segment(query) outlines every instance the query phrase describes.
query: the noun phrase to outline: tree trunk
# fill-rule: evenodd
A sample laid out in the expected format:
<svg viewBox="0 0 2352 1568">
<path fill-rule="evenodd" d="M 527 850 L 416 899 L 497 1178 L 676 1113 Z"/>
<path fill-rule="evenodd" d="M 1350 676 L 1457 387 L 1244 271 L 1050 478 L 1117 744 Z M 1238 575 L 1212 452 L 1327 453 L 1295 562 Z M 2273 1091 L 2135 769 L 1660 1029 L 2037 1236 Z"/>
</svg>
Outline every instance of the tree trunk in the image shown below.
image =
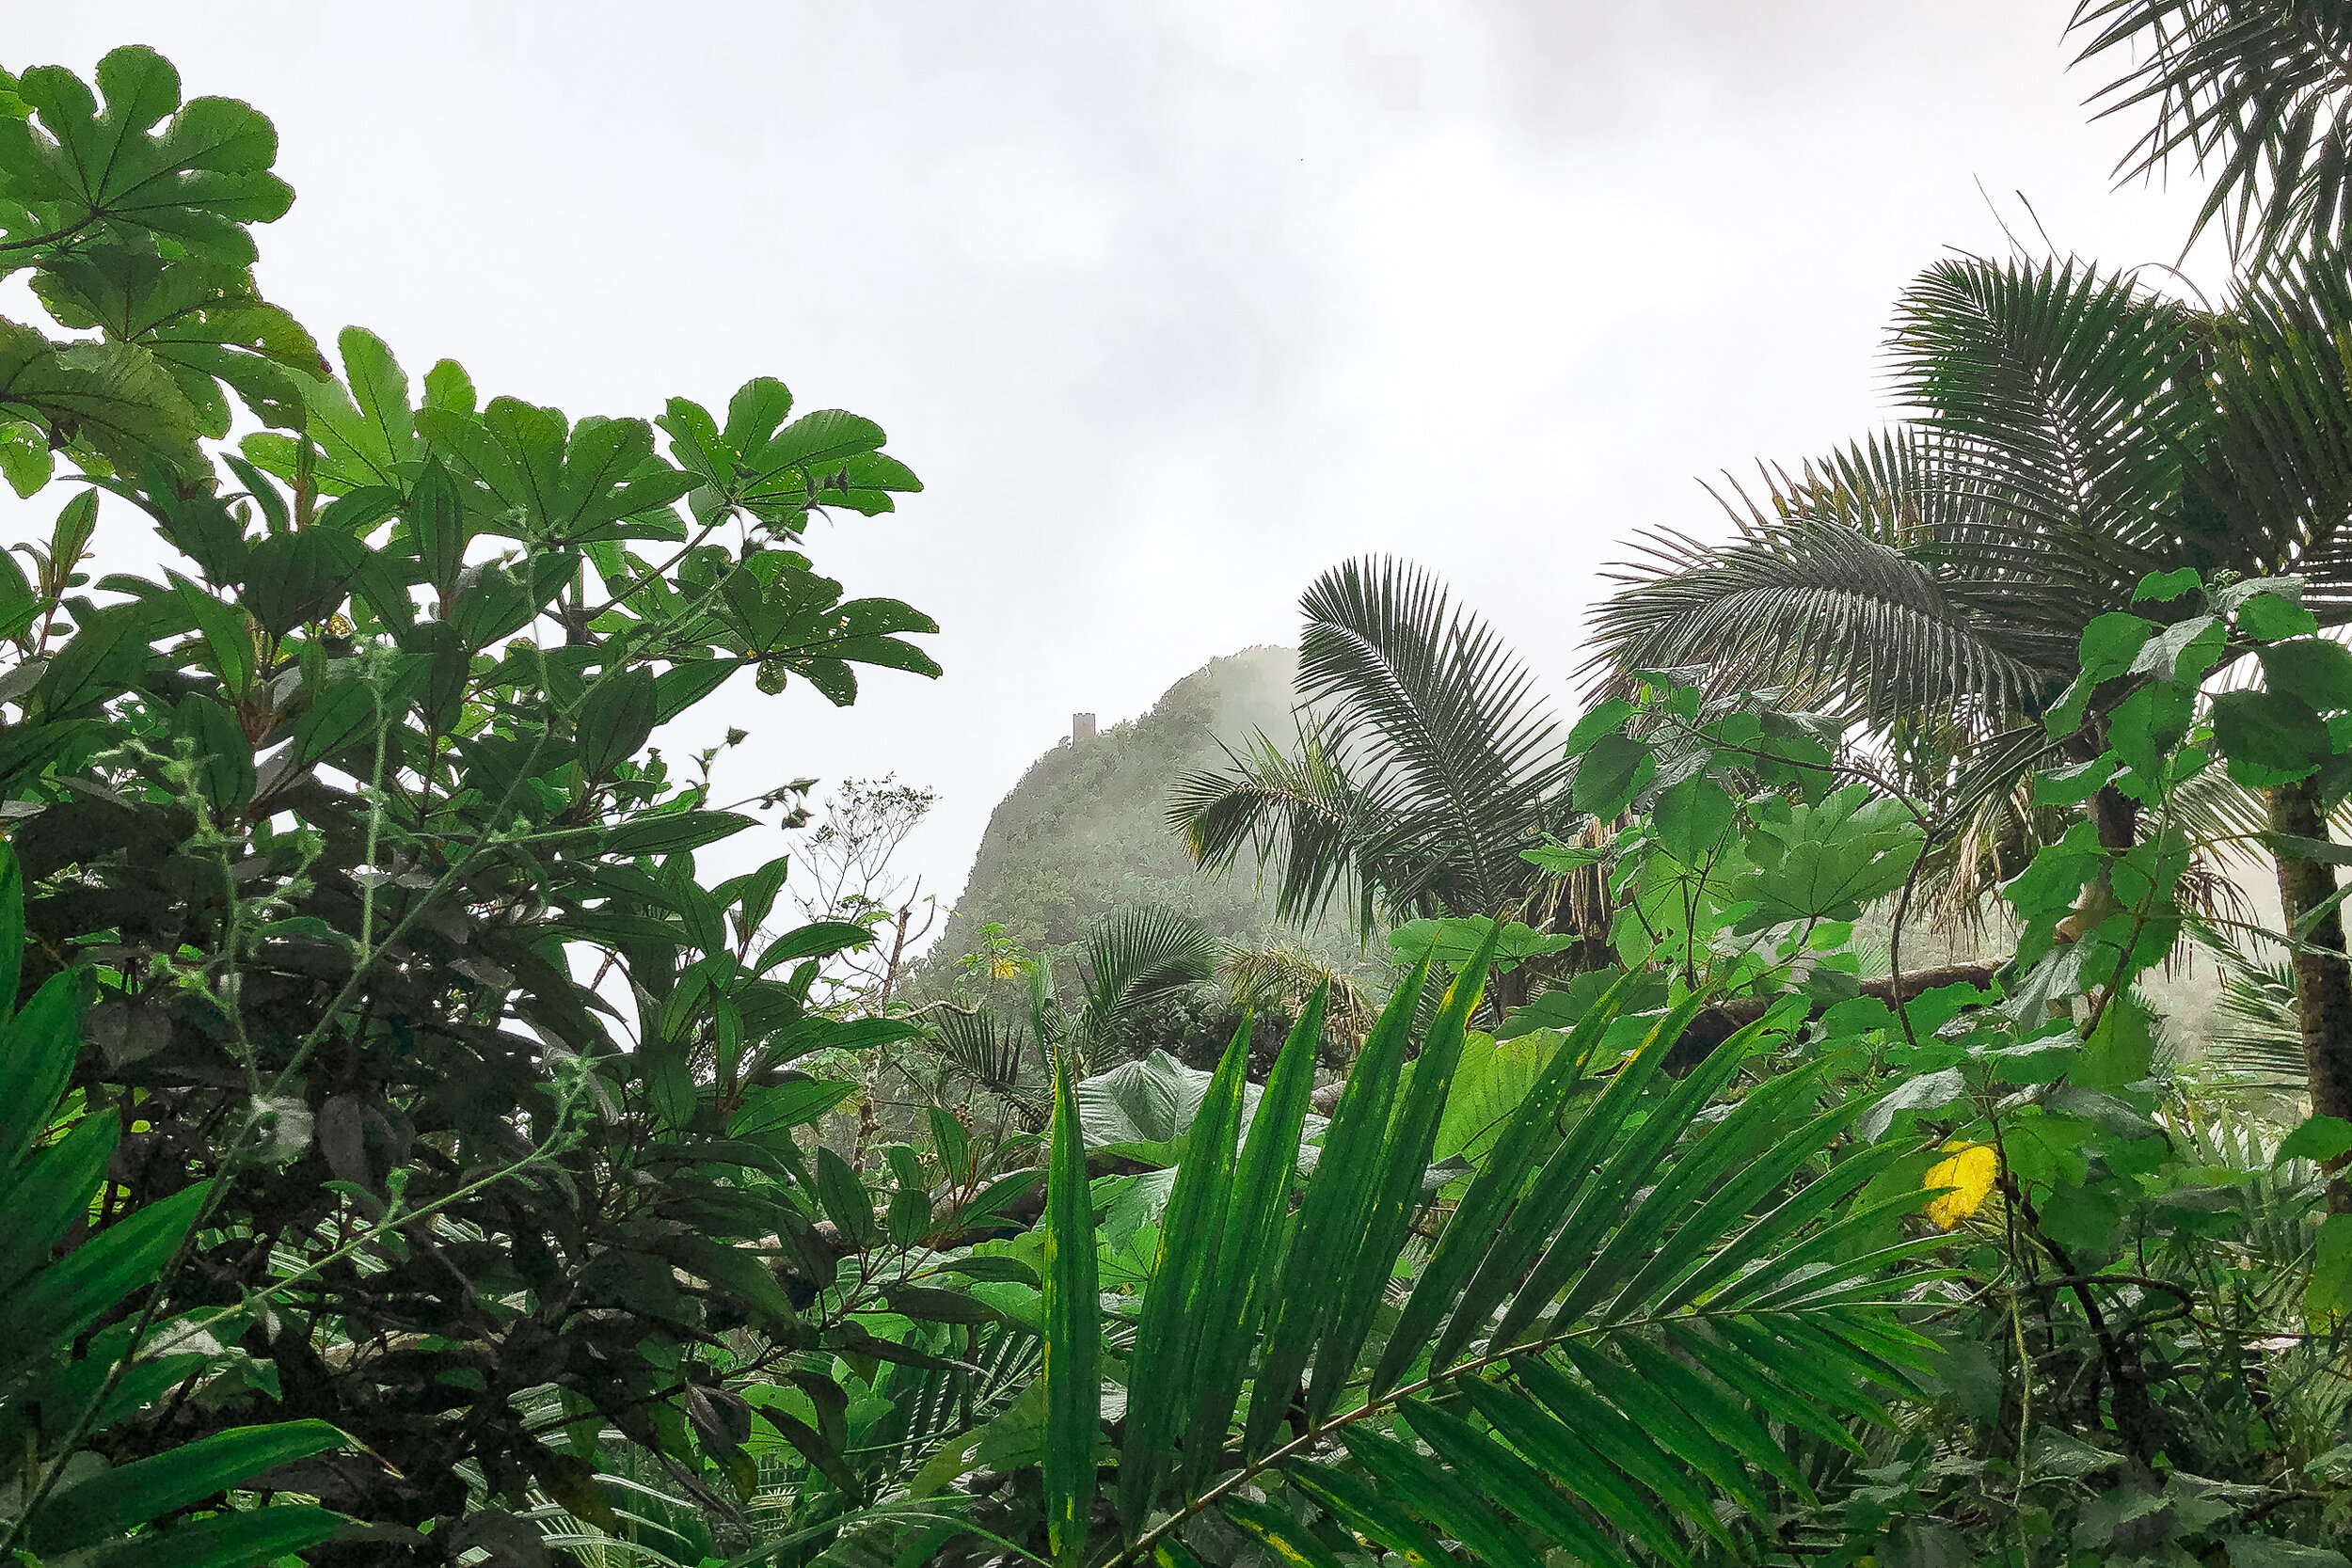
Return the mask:
<svg viewBox="0 0 2352 1568">
<path fill-rule="evenodd" d="M 2296 1003 L 2313 1114 L 2352 1119 L 2352 967 L 2344 956 L 2344 928 L 2339 905 L 2319 915 L 2300 936 L 2302 945 L 2291 954 L 2296 982 Z M 2326 863 L 2291 857 L 2280 851 L 2276 862 L 2284 922 L 2290 931 L 2337 891 L 2334 868 Z M 2315 778 L 2280 786 L 2271 791 L 2270 826 L 2275 833 L 2323 840 L 2328 837 Z M 2330 1212 L 2352 1212 L 2352 1183 L 2344 1180 L 2343 1160 L 2330 1163 L 2328 1195 Z"/>
</svg>

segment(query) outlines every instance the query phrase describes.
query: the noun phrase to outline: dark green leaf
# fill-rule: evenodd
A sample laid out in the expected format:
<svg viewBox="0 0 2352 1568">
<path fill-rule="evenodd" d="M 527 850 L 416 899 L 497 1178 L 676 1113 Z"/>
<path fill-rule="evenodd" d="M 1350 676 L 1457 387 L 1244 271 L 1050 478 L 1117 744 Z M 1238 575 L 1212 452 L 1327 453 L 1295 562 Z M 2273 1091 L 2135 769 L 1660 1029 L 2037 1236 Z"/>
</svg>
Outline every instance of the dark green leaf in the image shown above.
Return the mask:
<svg viewBox="0 0 2352 1568">
<path fill-rule="evenodd" d="M 850 1165 L 830 1148 L 819 1146 L 816 1152 L 817 1194 L 825 1212 L 844 1239 L 863 1246 L 879 1239 L 881 1231 L 867 1193 Z"/>
<path fill-rule="evenodd" d="M 41 1135 L 73 1069 L 80 1046 L 81 999 L 77 977 L 70 972 L 50 976 L 0 1033 L 0 1174 L 16 1166 Z M 23 931 L 21 890 L 13 856 L 7 861 L 10 882 L 0 890 L 0 900 L 15 893 L 14 930 Z M 15 942 L 12 958 L 22 956 L 22 938 Z M 0 942 L 10 933 L 0 929 Z"/>
<path fill-rule="evenodd" d="M 1657 769 L 1655 752 L 1645 743 L 1613 733 L 1597 736 L 1584 752 L 1572 785 L 1571 798 L 1575 809 L 1606 820 L 1619 815 Z"/>
<path fill-rule="evenodd" d="M 827 957 L 839 952 L 871 944 L 875 938 L 871 928 L 854 923 L 835 921 L 822 921 L 794 928 L 774 939 L 761 953 L 753 970 L 763 974 L 782 964 L 799 959 Z"/>
<path fill-rule="evenodd" d="M 2352 1151 L 2352 1123 L 2333 1116 L 2319 1115 L 2308 1117 L 2281 1141 L 2274 1158 L 2274 1164 L 2292 1159 L 2306 1159 L 2324 1164 Z"/>
<path fill-rule="evenodd" d="M 2216 746 L 2228 761 L 2231 777 L 2250 787 L 2265 787 L 2310 776 L 2333 752 L 2327 727 L 2306 701 L 2284 692 L 2240 690 L 2217 693 L 2212 701 Z"/>
<path fill-rule="evenodd" d="M 578 713 L 578 743 L 581 766 L 591 779 L 607 779 L 643 746 L 656 725 L 658 705 L 656 677 L 650 671 L 640 668 L 609 672 L 590 687 Z"/>
<path fill-rule="evenodd" d="M 1567 756 L 1582 756 L 1600 736 L 1617 733 L 1624 721 L 1635 711 L 1631 703 L 1621 698 L 1611 698 L 1605 700 L 1581 718 L 1569 733 L 1565 749 Z"/>
<path fill-rule="evenodd" d="M 322 1420 L 301 1419 L 225 1431 L 99 1475 L 56 1494 L 31 1522 L 25 1536 L 36 1552 L 57 1555 L 95 1544 L 141 1524 L 237 1485 L 268 1469 L 347 1444 L 344 1434 Z"/>
<path fill-rule="evenodd" d="M 1100 1421 L 1102 1334 L 1091 1202 L 1077 1110 L 1066 1065 L 1057 1062 L 1046 1210 L 1042 1311 L 1047 1416 L 1043 1474 L 1048 1541 L 1056 1560 L 1074 1566 L 1083 1560 L 1096 1483 L 1095 1450 Z"/>
<path fill-rule="evenodd" d="M 2269 690 L 2298 698 L 2322 713 L 2352 709 L 2352 649 L 2327 638 L 2310 637 L 2268 643 L 2258 650 Z"/>
<path fill-rule="evenodd" d="M 697 848 L 757 825 L 755 819 L 734 813 L 696 811 L 640 817 L 611 829 L 606 838 L 606 851 L 616 856 L 666 855 Z"/>
<path fill-rule="evenodd" d="M 254 1568 L 260 1564 L 280 1561 L 324 1543 L 351 1527 L 353 1520 L 310 1504 L 278 1504 L 250 1512 L 224 1513 L 179 1525 L 167 1531 L 146 1531 L 122 1541 L 93 1547 L 74 1561 L 86 1568 Z"/>
</svg>

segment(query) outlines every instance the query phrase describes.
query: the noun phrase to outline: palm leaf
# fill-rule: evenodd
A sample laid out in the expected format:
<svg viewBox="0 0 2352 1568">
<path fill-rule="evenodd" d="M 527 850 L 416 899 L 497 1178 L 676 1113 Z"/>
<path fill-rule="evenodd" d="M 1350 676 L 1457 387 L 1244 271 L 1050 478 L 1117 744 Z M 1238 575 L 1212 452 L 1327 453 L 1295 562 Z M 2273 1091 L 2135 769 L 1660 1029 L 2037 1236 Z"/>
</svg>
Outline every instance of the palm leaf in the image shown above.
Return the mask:
<svg viewBox="0 0 2352 1568">
<path fill-rule="evenodd" d="M 1883 1391 L 1908 1391 L 1928 1347 L 1901 1325 L 1886 1271 L 1934 1242 L 1862 1245 L 1884 1210 L 1850 1201 L 1899 1148 L 1821 1163 L 1867 1102 L 1828 1100 L 1817 1074 L 1788 1074 L 1745 1095 L 1725 1114 L 1708 1110 L 1749 1054 L 1803 1022 L 1802 998 L 1750 1025 L 1662 1098 L 1644 1088 L 1695 1009 L 1677 1009 L 1627 1069 L 1581 1058 L 1604 1024 L 1597 1021 L 1555 1084 L 1522 1106 L 1484 1175 L 1511 1203 L 1472 1193 L 1446 1224 L 1406 1318 L 1438 1333 L 1402 1354 L 1365 1331 L 1396 1265 L 1422 1246 L 1409 1223 L 1454 1035 L 1476 999 L 1483 963 L 1458 975 L 1401 1093 L 1396 1079 L 1422 983 L 1416 974 L 1384 1010 L 1339 1106 L 1295 1225 L 1264 1225 L 1267 1174 L 1286 1184 L 1293 1150 L 1253 1137 L 1236 1164 L 1230 1135 L 1189 1142 L 1177 1182 L 1198 1200 L 1169 1225 L 1151 1291 L 1227 1303 L 1196 1346 L 1193 1371 L 1130 1382 L 1122 1538 L 1089 1548 L 1104 1564 L 1149 1560 L 1190 1515 L 1225 1505 L 1229 1523 L 1300 1560 L 1322 1562 L 1350 1534 L 1434 1565 L 1436 1540 L 1450 1536 L 1484 1563 L 1534 1564 L 1529 1536 L 1589 1560 L 1617 1560 L 1632 1542 L 1667 1562 L 1692 1558 L 1700 1539 L 1750 1528 L 1709 1499 L 1760 1504 L 1758 1474 L 1804 1495 L 1779 1434 L 1784 1429 L 1851 1444 L 1845 1422 L 1879 1420 Z M 1303 1085 L 1313 1044 L 1294 1035 L 1262 1111 Z M 1131 1447 L 1136 1428 L 1186 1434 L 1180 1465 Z M 1269 1281 L 1266 1299 L 1238 1316 L 1259 1354 L 1227 1354 L 1227 1328 Z M 1255 1384 L 1238 1433 L 1232 1392 L 1248 1370 Z M 1222 1228 L 1209 1219 L 1207 1194 L 1230 1193 Z M 1597 1096 L 1576 1091 L 1585 1074 L 1610 1078 Z M 1065 1427 L 1053 1441 L 1075 1453 L 1080 1436 Z M 1061 1347 L 1048 1311 L 1048 1366 Z M 1162 1330 L 1154 1368 L 1177 1340 Z M 1471 1289 L 1483 1271 L 1501 1290 Z"/>
<path fill-rule="evenodd" d="M 1382 868 L 1393 863 L 1393 829 L 1353 785 L 1321 727 L 1302 721 L 1288 752 L 1261 731 L 1239 752 L 1227 747 L 1228 768 L 1187 774 L 1171 790 L 1168 819 L 1200 867 L 1228 870 L 1247 848 L 1264 865 L 1279 863 L 1276 913 L 1284 920 L 1310 921 L 1345 895 L 1367 934 L 1374 924 L 1374 898 L 1383 885 Z"/>
<path fill-rule="evenodd" d="M 1090 930 L 1084 944 L 1085 990 L 1075 1022 L 1075 1037 L 1089 1069 L 1101 1066 L 1096 1053 L 1121 1039 L 1135 1021 L 1155 1004 L 1212 980 L 1220 948 L 1217 939 L 1199 921 L 1164 910 L 1132 906 L 1113 911 Z"/>
<path fill-rule="evenodd" d="M 1301 700 L 1325 714 L 1331 745 L 1363 760 L 1358 787 L 1372 800 L 1408 805 L 1422 852 L 1459 886 L 1449 907 L 1504 908 L 1528 880 L 1518 854 L 1545 826 L 1547 804 L 1565 777 L 1565 760 L 1554 743 L 1559 730 L 1524 663 L 1477 616 L 1453 608 L 1438 580 L 1411 564 L 1386 558 L 1344 562 L 1325 574 L 1305 594 L 1298 688 Z"/>
<path fill-rule="evenodd" d="M 2179 157 L 2211 175 L 2211 188 L 2190 237 L 2218 221 L 2233 250 L 2259 259 L 2294 247 L 2304 235 L 2338 240 L 2352 231 L 2352 11 L 2333 0 L 2083 0 L 2071 26 L 2090 35 L 2077 61 L 2089 61 L 2120 49 L 2132 63 L 2094 97 L 2107 116 L 2153 104 L 2155 120 L 2117 167 L 2122 178 L 2154 175 Z"/>
<path fill-rule="evenodd" d="M 1034 1130 L 1044 1126 L 1047 1097 L 1030 1067 L 1031 1040 L 1025 1033 L 1007 1026 L 984 1010 L 942 1007 L 933 1015 L 934 1026 L 919 1041 L 932 1055 L 958 1073 L 1006 1102 L 1027 1127 Z"/>
<path fill-rule="evenodd" d="M 1046 1250 L 1041 1306 L 1045 1348 L 1042 1375 L 1047 1410 L 1043 1476 L 1048 1537 L 1056 1560 L 1069 1564 L 1083 1560 L 1097 1478 L 1094 1456 L 1100 1415 L 1102 1327 L 1089 1188 L 1069 1062 L 1057 1060 L 1045 1220 Z"/>
<path fill-rule="evenodd" d="M 1379 908 L 1408 916 L 1519 908 L 1536 881 L 1520 854 L 1564 816 L 1563 787 L 1568 773 L 1556 725 L 1526 666 L 1475 616 L 1454 608 L 1437 579 L 1403 562 L 1350 560 L 1326 573 L 1305 594 L 1298 691 L 1304 714 L 1290 752 L 1261 735 L 1219 770 L 1187 776 L 1172 795 L 1170 818 L 1201 865 L 1227 866 L 1247 847 L 1265 865 L 1280 861 L 1277 908 L 1285 919 L 1308 919 L 1346 895 L 1367 933 Z"/>
</svg>

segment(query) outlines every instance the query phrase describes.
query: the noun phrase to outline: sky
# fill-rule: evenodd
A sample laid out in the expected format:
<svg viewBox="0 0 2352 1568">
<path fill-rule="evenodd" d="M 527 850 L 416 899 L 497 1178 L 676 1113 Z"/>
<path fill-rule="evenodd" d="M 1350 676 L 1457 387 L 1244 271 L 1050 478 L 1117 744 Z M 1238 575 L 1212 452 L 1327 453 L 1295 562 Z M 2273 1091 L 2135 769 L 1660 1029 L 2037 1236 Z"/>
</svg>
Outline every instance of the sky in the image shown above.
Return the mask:
<svg viewBox="0 0 2352 1568">
<path fill-rule="evenodd" d="M 245 98 L 274 118 L 296 205 L 261 234 L 262 288 L 325 339 L 348 323 L 379 332 L 415 378 L 443 356 L 460 359 L 482 389 L 583 414 L 653 416 L 673 394 L 718 406 L 751 375 L 785 379 L 804 409 L 844 407 L 878 420 L 927 485 L 895 515 L 817 524 L 809 550 L 853 594 L 904 598 L 938 620 L 939 682 L 876 671 L 847 711 L 798 685 L 774 699 L 731 685 L 708 722 L 752 732 L 721 766 L 721 795 L 753 796 L 787 779 L 897 776 L 941 797 L 901 863 L 951 903 L 993 806 L 1082 709 L 1117 722 L 1214 656 L 1296 638 L 1298 594 L 1323 567 L 1365 552 L 1415 559 L 1505 634 L 1571 713 L 1584 612 L 1639 530 L 1725 531 L 1701 480 L 1822 452 L 1893 418 L 1881 353 L 1894 298 L 1943 254 L 2051 246 L 2116 266 L 2175 261 L 2199 198 L 2195 182 L 2113 184 L 2138 124 L 2088 118 L 2102 67 L 2068 71 L 2067 0 L 903 0 L 902 4 L 310 3 L 0 0 L 0 65 L 90 67 L 112 45 L 145 41 L 176 61 L 189 91 Z M 56 492 L 0 512 L 0 531 L 43 527 Z M 780 847 L 766 832 L 738 842 L 747 859 Z"/>
</svg>

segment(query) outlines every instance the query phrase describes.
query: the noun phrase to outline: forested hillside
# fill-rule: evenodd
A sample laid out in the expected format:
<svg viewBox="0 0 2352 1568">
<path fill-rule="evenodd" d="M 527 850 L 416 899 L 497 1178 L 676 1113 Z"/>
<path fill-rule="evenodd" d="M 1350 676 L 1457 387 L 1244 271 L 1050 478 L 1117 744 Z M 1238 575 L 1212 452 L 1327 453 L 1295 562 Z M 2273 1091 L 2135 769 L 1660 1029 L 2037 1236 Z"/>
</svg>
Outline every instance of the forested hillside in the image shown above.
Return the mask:
<svg viewBox="0 0 2352 1568">
<path fill-rule="evenodd" d="M 1113 909 L 1149 903 L 1193 915 L 1230 941 L 1252 945 L 1285 936 L 1248 857 L 1228 876 L 1200 873 L 1167 822 L 1168 791 L 1185 773 L 1224 762 L 1220 742 L 1241 743 L 1259 727 L 1279 737 L 1289 735 L 1297 655 L 1287 647 L 1260 646 L 1214 660 L 1173 685 L 1147 713 L 1084 739 L 1064 739 L 1035 762 L 991 817 L 966 885 L 934 953 L 946 960 L 974 948 L 981 925 L 995 923 L 1026 947 L 1056 946 L 1078 941 L 1091 923 Z M 1315 945 L 1337 954 L 1356 950 L 1351 934 L 1327 927 Z"/>
</svg>

